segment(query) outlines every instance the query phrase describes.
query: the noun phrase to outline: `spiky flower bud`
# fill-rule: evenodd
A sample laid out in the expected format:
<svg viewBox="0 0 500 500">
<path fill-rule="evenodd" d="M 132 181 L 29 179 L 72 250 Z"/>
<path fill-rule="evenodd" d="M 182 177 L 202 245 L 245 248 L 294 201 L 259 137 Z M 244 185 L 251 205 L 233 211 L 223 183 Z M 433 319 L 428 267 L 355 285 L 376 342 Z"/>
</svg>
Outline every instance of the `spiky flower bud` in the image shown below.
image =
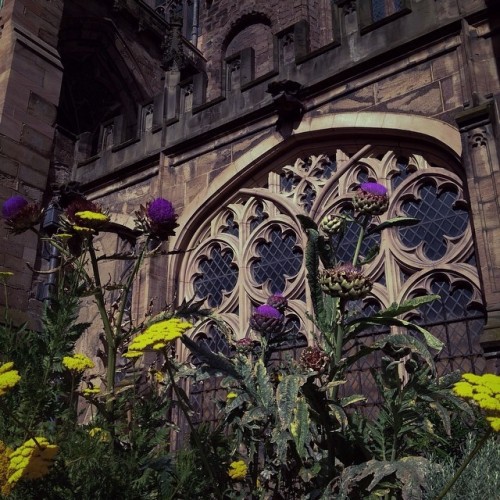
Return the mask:
<svg viewBox="0 0 500 500">
<path fill-rule="evenodd" d="M 337 297 L 348 300 L 354 300 L 365 297 L 370 291 L 372 287 L 372 283 L 368 278 L 364 276 L 362 270 L 349 264 L 341 264 L 333 268 L 325 269 L 319 273 L 319 283 L 323 291 L 327 294 L 333 297 Z"/>
<path fill-rule="evenodd" d="M 341 232 L 345 224 L 345 219 L 341 216 L 339 216 L 328 214 L 321 220 L 320 224 L 320 228 L 325 234 L 329 235 L 333 235 L 337 234 Z"/>
<path fill-rule="evenodd" d="M 284 326 L 284 315 L 276 308 L 266 304 L 264 304 L 256 308 L 250 319 L 250 327 L 260 333 L 278 333 L 282 331 Z"/>
<path fill-rule="evenodd" d="M 326 366 L 328 362 L 328 357 L 324 351 L 318 347 L 314 347 L 308 346 L 302 352 L 300 358 L 300 362 L 303 367 L 307 369 L 319 372 L 323 371 Z"/>
<path fill-rule="evenodd" d="M 235 342 L 235 347 L 237 352 L 244 353 L 246 353 L 252 350 L 254 343 L 250 338 L 246 337 L 239 339 Z"/>
<path fill-rule="evenodd" d="M 288 305 L 288 302 L 286 298 L 281 293 L 277 293 L 270 296 L 267 301 L 267 305 L 269 305 L 273 307 L 279 311 L 279 312 L 284 313 Z"/>
<path fill-rule="evenodd" d="M 18 195 L 10 198 L 5 201 L 2 207 L 2 215 L 10 232 L 14 234 L 19 234 L 35 226 L 41 219 L 42 212 L 38 204 L 31 204 L 23 197 Z"/>
<path fill-rule="evenodd" d="M 355 210 L 362 214 L 371 215 L 380 215 L 386 212 L 388 208 L 389 200 L 386 187 L 376 182 L 367 182 L 360 184 L 359 188 L 353 199 L 353 205 Z"/>
</svg>

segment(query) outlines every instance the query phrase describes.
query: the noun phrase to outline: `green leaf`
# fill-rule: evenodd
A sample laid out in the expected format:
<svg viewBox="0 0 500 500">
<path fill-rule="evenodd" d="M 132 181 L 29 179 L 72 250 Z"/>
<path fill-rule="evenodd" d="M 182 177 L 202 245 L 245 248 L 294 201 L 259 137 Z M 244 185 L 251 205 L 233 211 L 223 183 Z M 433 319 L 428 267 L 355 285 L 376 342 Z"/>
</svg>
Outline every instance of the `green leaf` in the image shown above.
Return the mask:
<svg viewBox="0 0 500 500">
<path fill-rule="evenodd" d="M 380 250 L 380 246 L 378 245 L 374 245 L 376 246 L 371 247 L 368 252 L 365 258 L 364 257 L 360 263 L 361 265 L 365 265 L 371 262 L 375 259 L 378 254 Z"/>
<path fill-rule="evenodd" d="M 422 334 L 427 345 L 431 348 L 439 351 L 443 348 L 444 343 L 438 339 L 427 330 L 424 328 L 418 325 L 402 319 L 393 317 L 385 317 L 376 316 L 369 318 L 360 318 L 362 319 L 352 321 L 349 326 L 357 325 L 348 329 L 349 336 L 354 335 L 372 325 L 396 326 L 405 327 L 417 331 Z"/>
<path fill-rule="evenodd" d="M 276 395 L 278 414 L 281 424 L 283 428 L 288 428 L 294 416 L 294 411 L 300 386 L 303 381 L 303 377 L 296 375 L 289 375 L 284 377 L 278 385 Z"/>
<path fill-rule="evenodd" d="M 408 349 L 412 352 L 419 355 L 434 372 L 435 368 L 433 358 L 424 344 L 417 339 L 409 335 L 403 334 L 390 334 L 384 336 L 369 346 L 361 347 L 357 353 L 347 358 L 346 365 L 349 366 L 358 360 L 371 353 L 377 350 L 382 349 L 388 344 L 392 346 L 395 350 L 402 349 Z M 386 321 L 394 320 L 394 318 L 387 318 Z M 373 324 L 382 324 L 376 322 Z"/>
<path fill-rule="evenodd" d="M 349 405 L 368 400 L 367 399 L 364 395 L 357 394 L 354 394 L 347 397 L 341 398 L 340 403 L 340 405 L 344 408 Z"/>
<path fill-rule="evenodd" d="M 394 317 L 403 314 L 419 307 L 424 304 L 431 302 L 435 300 L 439 300 L 441 299 L 440 295 L 426 295 L 413 298 L 402 302 L 398 304 L 394 303 L 386 309 L 379 312 L 377 316 L 390 317 Z"/>
<path fill-rule="evenodd" d="M 387 228 L 394 227 L 406 227 L 415 225 L 419 223 L 420 219 L 409 217 L 401 216 L 393 218 L 374 226 L 371 226 L 367 232 L 366 231 L 366 236 L 374 233 L 379 232 Z"/>
<path fill-rule="evenodd" d="M 301 225 L 303 230 L 307 233 L 307 230 L 312 229 L 316 231 L 318 231 L 318 227 L 316 223 L 313 219 L 308 216 L 301 214 L 297 214 L 297 218 L 299 221 Z"/>
<path fill-rule="evenodd" d="M 255 381 L 256 391 L 256 396 L 260 405 L 269 413 L 274 404 L 274 394 L 271 382 L 270 381 L 267 370 L 262 360 L 260 358 L 256 364 L 254 370 Z"/>
<path fill-rule="evenodd" d="M 310 424 L 309 411 L 307 402 L 304 397 L 299 397 L 296 405 L 294 418 L 291 424 L 290 430 L 295 443 L 296 449 L 300 457 L 304 457 L 307 454 L 306 445 L 310 440 Z"/>
</svg>

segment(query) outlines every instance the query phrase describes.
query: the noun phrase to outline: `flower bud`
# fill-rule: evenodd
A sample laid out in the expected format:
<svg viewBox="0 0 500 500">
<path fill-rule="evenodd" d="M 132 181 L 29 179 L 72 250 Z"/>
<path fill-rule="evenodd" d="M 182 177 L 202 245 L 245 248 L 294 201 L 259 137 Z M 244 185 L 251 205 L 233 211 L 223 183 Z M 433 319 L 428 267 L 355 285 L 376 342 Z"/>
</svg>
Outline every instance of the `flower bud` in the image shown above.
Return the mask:
<svg viewBox="0 0 500 500">
<path fill-rule="evenodd" d="M 251 328 L 261 333 L 279 333 L 283 330 L 284 324 L 284 316 L 279 310 L 269 305 L 265 304 L 256 308 L 250 319 L 250 324 Z"/>
<path fill-rule="evenodd" d="M 37 203 L 30 204 L 24 197 L 17 195 L 6 200 L 2 207 L 2 215 L 6 220 L 6 224 L 10 232 L 14 234 L 19 234 L 35 226 L 41 220 L 42 211 Z"/>
<path fill-rule="evenodd" d="M 236 340 L 235 345 L 236 351 L 242 353 L 246 353 L 252 350 L 254 343 L 250 338 L 246 337 Z"/>
<path fill-rule="evenodd" d="M 345 224 L 345 219 L 341 216 L 339 216 L 328 214 L 321 220 L 320 224 L 320 228 L 325 234 L 330 235 L 334 235 L 339 233 L 343 228 Z"/>
<path fill-rule="evenodd" d="M 323 371 L 326 366 L 328 362 L 328 357 L 324 351 L 318 347 L 314 347 L 308 346 L 302 352 L 300 358 L 300 362 L 303 367 L 307 369 L 319 372 Z"/>
<path fill-rule="evenodd" d="M 334 297 L 338 297 L 347 300 L 355 300 L 365 297 L 370 291 L 372 287 L 372 283 L 368 278 L 364 276 L 362 270 L 354 267 L 350 264 L 341 264 L 333 268 L 325 269 L 319 273 L 319 283 L 324 293 Z"/>
<path fill-rule="evenodd" d="M 287 300 L 282 294 L 278 293 L 270 296 L 267 301 L 267 305 L 269 305 L 273 307 L 279 311 L 280 313 L 284 313 L 288 305 L 288 301 Z"/>
<path fill-rule="evenodd" d="M 353 205 L 355 210 L 362 214 L 371 215 L 381 215 L 387 211 L 389 202 L 387 190 L 384 185 L 374 182 L 367 182 L 360 184 L 359 188 L 353 199 Z"/>
</svg>

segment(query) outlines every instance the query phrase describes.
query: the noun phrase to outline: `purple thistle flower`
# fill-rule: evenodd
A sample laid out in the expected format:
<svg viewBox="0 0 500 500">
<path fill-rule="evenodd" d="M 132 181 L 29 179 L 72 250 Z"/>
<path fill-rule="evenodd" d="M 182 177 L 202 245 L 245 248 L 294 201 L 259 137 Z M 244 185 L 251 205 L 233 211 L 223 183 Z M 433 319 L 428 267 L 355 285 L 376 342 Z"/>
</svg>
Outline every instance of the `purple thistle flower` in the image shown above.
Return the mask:
<svg viewBox="0 0 500 500">
<path fill-rule="evenodd" d="M 147 211 L 147 215 L 153 224 L 163 224 L 175 222 L 176 217 L 177 217 L 173 206 L 171 202 L 163 198 L 157 198 L 148 204 Z"/>
<path fill-rule="evenodd" d="M 274 307 L 267 304 L 265 304 L 260 306 L 255 309 L 254 314 L 257 315 L 267 318 L 281 319 L 282 315 L 279 310 Z"/>
<path fill-rule="evenodd" d="M 376 182 L 366 182 L 360 184 L 359 188 L 366 193 L 369 194 L 377 196 L 383 196 L 387 195 L 387 188 L 384 186 Z"/>
<path fill-rule="evenodd" d="M 256 308 L 250 319 L 250 324 L 251 328 L 263 334 L 268 334 L 282 332 L 284 325 L 284 316 L 279 310 L 274 307 L 267 304 L 265 304 Z"/>
<path fill-rule="evenodd" d="M 5 201 L 2 207 L 2 216 L 6 219 L 11 219 L 16 217 L 21 211 L 24 208 L 28 205 L 28 201 L 22 196 L 17 195 L 10 198 Z"/>
</svg>

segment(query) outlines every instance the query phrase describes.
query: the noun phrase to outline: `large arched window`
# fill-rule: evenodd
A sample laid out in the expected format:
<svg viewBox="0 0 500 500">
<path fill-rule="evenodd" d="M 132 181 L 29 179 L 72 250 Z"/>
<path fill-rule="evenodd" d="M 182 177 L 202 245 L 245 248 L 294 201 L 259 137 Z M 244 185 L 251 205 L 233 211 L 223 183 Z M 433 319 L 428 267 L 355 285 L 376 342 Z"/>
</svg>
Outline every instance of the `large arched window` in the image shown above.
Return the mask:
<svg viewBox="0 0 500 500">
<path fill-rule="evenodd" d="M 383 145 L 333 147 L 323 154 L 305 155 L 288 164 L 275 164 L 270 171 L 252 179 L 252 185 L 243 187 L 209 217 L 204 225 L 197 230 L 189 245 L 195 249 L 185 258 L 180 271 L 182 296 L 204 298 L 208 306 L 215 308 L 237 337 L 250 336 L 249 319 L 254 307 L 265 302 L 271 293 L 282 292 L 290 300 L 288 318 L 295 323 L 295 336 L 287 347 L 304 345 L 305 339 L 310 338 L 313 326 L 306 313 L 313 310 L 308 295 L 303 259 L 304 237 L 296 216 L 305 213 L 318 222 L 326 215 L 351 211 L 351 196 L 361 181 L 374 180 L 386 186 L 390 196 L 389 210 L 381 219 L 404 215 L 420 218 L 420 224 L 400 229 L 390 229 L 375 237 L 360 252 L 366 252 L 373 243 L 380 245 L 380 252 L 366 270 L 374 282 L 372 293 L 363 303 L 351 305 L 361 309 L 380 308 L 424 293 L 438 293 L 443 299 L 420 310 L 414 320 L 426 325 L 446 346 L 437 358 L 438 372 L 457 370 L 482 372 L 483 361 L 478 340 L 483 324 L 482 307 L 467 200 L 458 170 L 435 151 L 389 146 Z M 345 391 L 370 393 L 373 383 L 369 371 L 378 361 L 364 359 L 352 369 Z M 357 236 L 349 227 L 340 251 L 346 260 L 351 256 Z M 352 344 L 352 349 L 369 342 L 382 331 L 375 330 Z M 376 404 L 376 395 L 366 405 Z"/>
</svg>

